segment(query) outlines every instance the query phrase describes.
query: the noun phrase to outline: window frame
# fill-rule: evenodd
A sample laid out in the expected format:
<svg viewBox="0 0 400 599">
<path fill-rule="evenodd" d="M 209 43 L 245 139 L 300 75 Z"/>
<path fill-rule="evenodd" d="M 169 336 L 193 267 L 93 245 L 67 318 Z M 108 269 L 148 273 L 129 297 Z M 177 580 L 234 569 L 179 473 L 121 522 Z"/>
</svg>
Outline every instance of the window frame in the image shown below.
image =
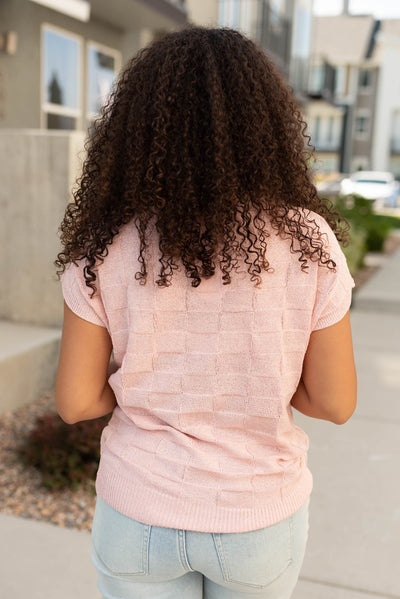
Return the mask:
<svg viewBox="0 0 400 599">
<path fill-rule="evenodd" d="M 323 63 L 315 63 L 311 65 L 309 72 L 309 89 L 311 94 L 321 95 L 323 90 L 324 84 L 324 78 L 325 72 Z"/>
<path fill-rule="evenodd" d="M 85 54 L 86 84 L 86 94 L 85 113 L 86 127 L 89 127 L 91 121 L 92 121 L 98 117 L 100 113 L 93 113 L 89 111 L 89 106 L 90 96 L 89 89 L 90 81 L 89 54 L 90 48 L 94 48 L 103 53 L 114 57 L 116 67 L 115 72 L 117 78 L 122 66 L 122 55 L 120 51 L 103 44 L 97 42 L 89 38 L 86 42 Z"/>
<path fill-rule="evenodd" d="M 83 37 L 68 30 L 59 27 L 44 21 L 41 25 L 41 40 L 40 44 L 41 50 L 40 87 L 40 128 L 47 130 L 47 114 L 54 114 L 76 119 L 75 124 L 75 128 L 69 131 L 83 130 L 83 101 L 84 76 L 83 61 L 84 41 Z M 47 102 L 45 98 L 45 57 L 45 32 L 50 31 L 61 36 L 72 39 L 77 42 L 78 46 L 77 77 L 77 86 L 78 108 L 72 108 Z"/>
<path fill-rule="evenodd" d="M 371 110 L 366 108 L 361 109 L 357 109 L 355 114 L 354 121 L 354 140 L 365 141 L 369 139 L 371 135 Z M 357 120 L 361 118 L 365 118 L 367 123 L 366 131 L 357 131 Z"/>
<path fill-rule="evenodd" d="M 334 92 L 335 96 L 340 97 L 345 97 L 348 92 L 347 88 L 348 84 L 348 69 L 347 65 L 337 65 L 335 68 L 335 87 Z"/>
<path fill-rule="evenodd" d="M 369 67 L 362 67 L 359 71 L 359 82 L 358 89 L 359 87 L 359 92 L 363 94 L 370 94 L 372 91 L 373 87 L 372 83 L 373 73 L 373 69 Z M 368 85 L 362 85 L 362 81 L 363 73 L 368 73 Z"/>
</svg>

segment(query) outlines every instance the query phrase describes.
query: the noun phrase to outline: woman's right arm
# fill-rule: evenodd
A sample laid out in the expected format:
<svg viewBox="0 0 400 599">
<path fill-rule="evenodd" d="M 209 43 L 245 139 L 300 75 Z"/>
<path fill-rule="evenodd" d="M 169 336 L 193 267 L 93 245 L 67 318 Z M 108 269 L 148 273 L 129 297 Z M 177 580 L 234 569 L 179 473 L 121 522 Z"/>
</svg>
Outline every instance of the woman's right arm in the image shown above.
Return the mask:
<svg viewBox="0 0 400 599">
<path fill-rule="evenodd" d="M 357 381 L 354 360 L 349 311 L 338 323 L 318 330 L 311 333 L 309 344 L 304 358 L 302 376 L 298 387 L 291 401 L 293 407 L 307 416 L 330 421 L 336 424 L 344 424 L 351 416 L 355 410 L 357 397 Z"/>
</svg>

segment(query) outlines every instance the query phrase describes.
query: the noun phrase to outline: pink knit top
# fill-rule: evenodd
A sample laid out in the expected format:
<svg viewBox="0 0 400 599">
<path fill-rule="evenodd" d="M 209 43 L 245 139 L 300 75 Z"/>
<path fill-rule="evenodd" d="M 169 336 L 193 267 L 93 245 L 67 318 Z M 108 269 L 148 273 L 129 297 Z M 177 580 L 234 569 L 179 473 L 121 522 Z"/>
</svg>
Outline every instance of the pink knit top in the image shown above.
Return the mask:
<svg viewBox="0 0 400 599">
<path fill-rule="evenodd" d="M 134 224 L 125 225 L 114 239 L 104 263 L 98 266 L 95 296 L 91 299 L 83 278 L 82 266 L 69 265 L 62 279 L 65 301 L 78 316 L 97 325 L 107 327 L 113 343 L 114 358 L 119 368 L 108 380 L 119 402 L 101 438 L 101 457 L 96 486 L 98 495 L 121 513 L 147 524 L 207 532 L 243 532 L 271 525 L 289 516 L 302 506 L 312 491 L 312 477 L 307 467 L 308 437 L 293 422 L 290 401 L 300 380 L 303 360 L 311 332 L 336 323 L 349 309 L 353 284 L 343 254 L 331 229 L 321 217 L 312 214 L 322 229 L 331 258 L 337 263 L 335 272 L 310 261 L 307 273 L 301 271 L 297 255 L 290 252 L 290 240 L 283 240 L 272 231 L 268 241 L 267 257 L 274 272 L 264 273 L 261 288 L 255 288 L 246 271 L 232 275 L 232 284 L 223 285 L 219 273 L 194 289 L 182 271 L 174 271 L 171 287 L 161 288 L 154 282 L 159 271 L 157 237 L 154 231 L 147 259 L 149 279 L 142 287 L 134 277 L 138 268 L 139 242 Z"/>
</svg>

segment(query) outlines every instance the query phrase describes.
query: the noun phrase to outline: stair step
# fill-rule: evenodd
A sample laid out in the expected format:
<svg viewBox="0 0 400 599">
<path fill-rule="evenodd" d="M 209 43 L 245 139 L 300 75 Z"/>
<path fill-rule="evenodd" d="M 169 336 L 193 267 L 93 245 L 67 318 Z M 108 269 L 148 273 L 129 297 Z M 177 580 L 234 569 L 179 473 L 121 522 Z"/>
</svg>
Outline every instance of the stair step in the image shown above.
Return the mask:
<svg viewBox="0 0 400 599">
<path fill-rule="evenodd" d="M 61 335 L 60 329 L 15 323 L 8 321 L 0 321 L 0 413 L 16 409 L 39 398 L 44 392 L 54 387 Z"/>
</svg>

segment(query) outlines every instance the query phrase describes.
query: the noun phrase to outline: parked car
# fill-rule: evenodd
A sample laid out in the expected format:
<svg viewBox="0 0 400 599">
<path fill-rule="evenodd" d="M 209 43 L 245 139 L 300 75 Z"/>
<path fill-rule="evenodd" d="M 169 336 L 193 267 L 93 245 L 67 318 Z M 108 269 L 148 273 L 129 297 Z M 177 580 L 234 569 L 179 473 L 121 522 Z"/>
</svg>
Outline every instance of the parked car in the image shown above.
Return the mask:
<svg viewBox="0 0 400 599">
<path fill-rule="evenodd" d="M 391 172 L 366 171 L 359 171 L 342 180 L 340 187 L 341 194 L 346 195 L 352 194 L 361 196 L 374 202 L 377 207 L 387 206 L 390 207 L 397 207 L 400 190 L 399 182 L 395 180 Z"/>
</svg>

